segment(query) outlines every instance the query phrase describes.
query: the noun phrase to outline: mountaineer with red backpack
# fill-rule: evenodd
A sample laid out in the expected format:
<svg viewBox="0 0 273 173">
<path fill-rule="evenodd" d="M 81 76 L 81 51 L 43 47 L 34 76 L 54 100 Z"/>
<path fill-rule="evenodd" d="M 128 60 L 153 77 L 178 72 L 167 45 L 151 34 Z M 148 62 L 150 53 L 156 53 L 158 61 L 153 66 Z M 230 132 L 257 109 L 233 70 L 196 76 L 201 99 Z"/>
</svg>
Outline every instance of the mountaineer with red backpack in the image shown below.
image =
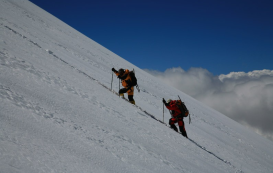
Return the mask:
<svg viewBox="0 0 273 173">
<path fill-rule="evenodd" d="M 128 98 L 130 103 L 135 104 L 135 100 L 133 99 L 134 93 L 134 86 L 137 86 L 137 79 L 136 79 L 133 71 L 129 71 L 128 69 L 125 70 L 121 68 L 119 71 L 115 70 L 115 68 L 112 68 L 112 71 L 117 75 L 119 79 L 123 80 L 121 81 L 123 88 L 119 90 L 119 95 L 124 98 L 124 93 L 126 93 L 128 94 Z"/>
<path fill-rule="evenodd" d="M 179 127 L 179 129 L 182 135 L 187 138 L 187 133 L 185 129 L 185 125 L 183 119 L 183 118 L 188 116 L 189 113 L 186 107 L 182 101 L 180 100 L 172 100 L 170 99 L 166 102 L 164 98 L 163 97 L 163 102 L 167 108 L 168 110 L 169 108 L 172 118 L 170 118 L 169 123 L 170 127 L 176 131 L 177 133 L 178 131 L 178 130 L 176 126 L 175 127 L 175 123 L 178 123 Z"/>
</svg>

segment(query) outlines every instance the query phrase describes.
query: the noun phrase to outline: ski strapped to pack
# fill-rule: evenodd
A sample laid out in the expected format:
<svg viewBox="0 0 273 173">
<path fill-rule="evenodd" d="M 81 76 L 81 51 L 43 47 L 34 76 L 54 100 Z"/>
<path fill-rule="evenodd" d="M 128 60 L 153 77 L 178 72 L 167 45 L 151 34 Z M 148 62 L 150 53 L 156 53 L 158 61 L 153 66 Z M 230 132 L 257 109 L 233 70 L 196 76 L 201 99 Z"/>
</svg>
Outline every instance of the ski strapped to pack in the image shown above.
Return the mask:
<svg viewBox="0 0 273 173">
<path fill-rule="evenodd" d="M 135 77 L 135 73 L 134 68 L 132 72 L 131 70 L 129 73 L 134 87 L 135 85 L 138 91 L 139 93 L 140 91 L 139 87 L 137 83 L 137 78 Z"/>
<path fill-rule="evenodd" d="M 191 123 L 191 119 L 189 111 L 184 103 L 184 101 L 183 103 L 179 95 L 178 96 L 180 104 L 177 104 L 177 105 L 181 111 L 182 112 L 184 113 L 184 117 L 190 116 L 189 117 L 189 125 Z"/>
</svg>

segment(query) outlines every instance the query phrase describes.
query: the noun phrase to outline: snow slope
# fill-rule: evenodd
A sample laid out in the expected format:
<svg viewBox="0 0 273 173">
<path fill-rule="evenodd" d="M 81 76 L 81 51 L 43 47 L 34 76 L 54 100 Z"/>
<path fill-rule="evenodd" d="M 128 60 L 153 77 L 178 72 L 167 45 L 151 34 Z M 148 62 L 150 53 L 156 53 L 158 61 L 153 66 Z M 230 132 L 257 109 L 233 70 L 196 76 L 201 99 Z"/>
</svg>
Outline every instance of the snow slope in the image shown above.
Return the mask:
<svg viewBox="0 0 273 173">
<path fill-rule="evenodd" d="M 30 2 L 26 0 L 0 0 L 0 120 L 0 173 L 14 173 L 21 172 L 32 173 L 45 172 L 86 173 L 93 172 L 98 173 L 102 172 L 121 173 L 129 172 L 162 173 L 200 172 L 204 173 L 223 172 L 268 173 L 273 171 L 273 143 L 266 139 L 246 129 L 234 121 L 183 93 L 169 86 L 83 35 Z M 188 125 L 188 118 L 185 119 L 186 129 L 190 140 L 183 137 L 136 107 L 118 97 L 110 91 L 112 75 L 111 67 L 134 69 L 142 92 L 135 92 L 135 98 L 136 104 L 159 120 L 163 120 L 163 112 L 162 97 L 176 99 L 178 94 L 186 104 L 191 113 L 192 123 Z M 113 77 L 113 88 L 116 92 L 119 87 L 118 79 Z M 171 117 L 164 108 L 165 122 Z"/>
</svg>

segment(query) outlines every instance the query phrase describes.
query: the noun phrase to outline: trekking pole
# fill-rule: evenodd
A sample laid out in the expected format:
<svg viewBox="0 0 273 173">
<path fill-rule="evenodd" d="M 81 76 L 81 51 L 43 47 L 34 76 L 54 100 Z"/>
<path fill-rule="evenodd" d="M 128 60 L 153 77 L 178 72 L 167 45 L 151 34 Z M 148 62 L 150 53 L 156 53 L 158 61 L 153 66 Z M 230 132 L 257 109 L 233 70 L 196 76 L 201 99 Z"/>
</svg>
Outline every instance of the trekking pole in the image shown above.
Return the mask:
<svg viewBox="0 0 273 173">
<path fill-rule="evenodd" d="M 112 92 L 112 88 L 113 78 L 113 73 L 112 71 L 112 75 L 111 86 L 111 90 Z"/>
<path fill-rule="evenodd" d="M 164 122 L 164 102 L 163 104 L 163 124 Z"/>
<path fill-rule="evenodd" d="M 178 97 L 182 103 L 180 96 L 178 94 Z"/>
<path fill-rule="evenodd" d="M 119 80 L 119 92 L 120 90 L 120 78 Z M 119 96 L 120 98 L 120 95 Z"/>
</svg>

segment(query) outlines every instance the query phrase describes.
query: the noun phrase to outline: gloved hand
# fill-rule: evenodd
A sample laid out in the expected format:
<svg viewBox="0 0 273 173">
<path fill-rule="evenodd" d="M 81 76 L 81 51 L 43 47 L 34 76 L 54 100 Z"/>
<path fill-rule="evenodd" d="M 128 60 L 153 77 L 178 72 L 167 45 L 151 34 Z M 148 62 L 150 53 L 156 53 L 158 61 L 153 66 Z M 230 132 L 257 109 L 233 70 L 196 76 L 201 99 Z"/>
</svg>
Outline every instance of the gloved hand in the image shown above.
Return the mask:
<svg viewBox="0 0 273 173">
<path fill-rule="evenodd" d="M 165 105 L 166 103 L 166 102 L 164 98 L 162 99 L 164 100 L 162 100 Z"/>
<path fill-rule="evenodd" d="M 118 72 L 114 69 L 116 68 L 112 68 L 113 73 L 114 72 Z"/>
</svg>

